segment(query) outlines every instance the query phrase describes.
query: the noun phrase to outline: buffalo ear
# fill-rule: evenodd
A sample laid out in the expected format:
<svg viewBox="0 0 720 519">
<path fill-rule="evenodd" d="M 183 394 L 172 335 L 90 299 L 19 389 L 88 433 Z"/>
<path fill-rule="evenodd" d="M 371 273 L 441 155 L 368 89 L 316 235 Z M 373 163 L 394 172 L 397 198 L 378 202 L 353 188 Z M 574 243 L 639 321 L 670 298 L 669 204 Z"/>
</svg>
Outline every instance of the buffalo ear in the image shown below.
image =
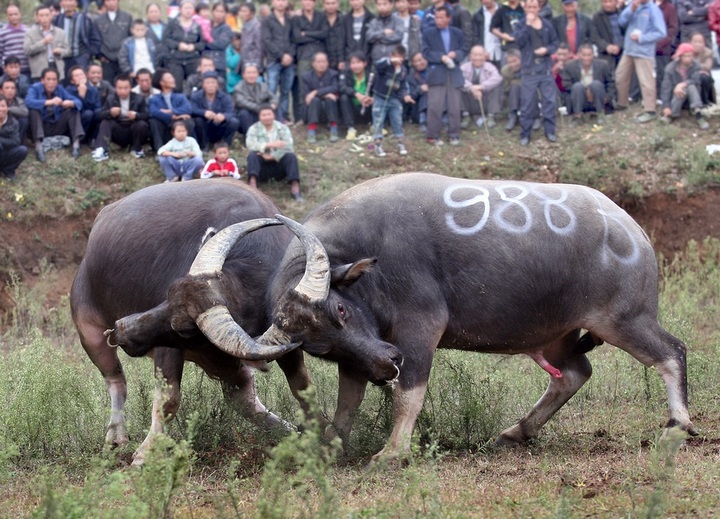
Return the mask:
<svg viewBox="0 0 720 519">
<path fill-rule="evenodd" d="M 377 258 L 365 258 L 350 264 L 342 265 L 331 270 L 331 283 L 334 285 L 338 285 L 348 287 L 351 285 L 366 273 L 373 269 L 377 262 Z"/>
</svg>

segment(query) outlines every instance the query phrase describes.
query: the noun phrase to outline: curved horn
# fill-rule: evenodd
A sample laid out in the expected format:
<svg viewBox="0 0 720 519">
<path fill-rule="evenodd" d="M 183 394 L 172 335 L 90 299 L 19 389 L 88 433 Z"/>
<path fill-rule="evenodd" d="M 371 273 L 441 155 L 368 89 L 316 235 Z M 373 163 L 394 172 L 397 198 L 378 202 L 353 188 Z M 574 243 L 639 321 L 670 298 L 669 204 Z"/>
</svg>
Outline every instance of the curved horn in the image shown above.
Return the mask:
<svg viewBox="0 0 720 519">
<path fill-rule="evenodd" d="M 238 240 L 253 231 L 268 226 L 281 225 L 281 222 L 273 218 L 258 218 L 231 225 L 223 229 L 205 243 L 193 262 L 189 271 L 189 276 L 197 276 L 203 274 L 216 274 L 220 272 L 227 256 L 229 252 Z"/>
<path fill-rule="evenodd" d="M 221 350 L 233 356 L 246 360 L 273 360 L 298 347 L 299 343 L 290 343 L 289 337 L 273 326 L 256 342 L 244 331 L 232 317 L 227 308 L 221 304 L 213 307 L 199 315 L 196 321 L 198 326 L 205 336 Z"/>
<path fill-rule="evenodd" d="M 304 275 L 294 290 L 308 299 L 311 303 L 325 301 L 328 297 L 330 286 L 330 265 L 327 253 L 322 244 L 316 236 L 301 224 L 281 215 L 276 215 L 277 220 L 285 224 L 298 238 L 306 251 L 306 267 Z"/>
</svg>

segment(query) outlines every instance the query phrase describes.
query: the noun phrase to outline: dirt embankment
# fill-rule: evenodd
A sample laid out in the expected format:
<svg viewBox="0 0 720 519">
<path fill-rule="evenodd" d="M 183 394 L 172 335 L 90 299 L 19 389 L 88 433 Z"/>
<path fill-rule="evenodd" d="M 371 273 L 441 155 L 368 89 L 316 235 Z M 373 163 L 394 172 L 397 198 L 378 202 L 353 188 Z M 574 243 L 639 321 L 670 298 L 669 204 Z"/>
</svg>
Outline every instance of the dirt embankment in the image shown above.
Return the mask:
<svg viewBox="0 0 720 519">
<path fill-rule="evenodd" d="M 55 304 L 64 295 L 68 293 L 77 267 L 83 256 L 88 235 L 95 215 L 87 215 L 79 219 L 39 221 L 31 225 L 11 222 L 0 222 L 0 259 L 4 268 L 16 271 L 24 282 L 33 286 L 41 276 L 41 260 L 43 259 L 53 266 L 58 279 L 54 289 L 48 297 L 48 304 Z M 689 240 L 701 241 L 709 236 L 720 239 L 720 189 L 709 189 L 695 195 L 682 195 L 656 194 L 644 199 L 643 203 L 627 208 L 628 212 L 639 222 L 652 238 L 657 250 L 667 258 L 684 249 Z M 7 281 L 3 272 L 0 276 L 0 313 L 4 313 L 11 309 L 12 302 L 5 289 Z"/>
</svg>

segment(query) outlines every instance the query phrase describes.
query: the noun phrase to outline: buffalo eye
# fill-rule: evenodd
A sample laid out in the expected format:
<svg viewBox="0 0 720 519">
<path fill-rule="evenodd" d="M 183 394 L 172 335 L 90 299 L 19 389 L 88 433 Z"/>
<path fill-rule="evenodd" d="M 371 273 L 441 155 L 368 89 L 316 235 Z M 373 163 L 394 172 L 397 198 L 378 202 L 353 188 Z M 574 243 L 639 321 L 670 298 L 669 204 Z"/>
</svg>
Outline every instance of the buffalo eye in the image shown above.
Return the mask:
<svg viewBox="0 0 720 519">
<path fill-rule="evenodd" d="M 337 310 L 339 315 L 343 320 L 347 318 L 347 313 L 346 309 L 343 304 L 343 303 L 339 302 L 337 306 Z"/>
</svg>

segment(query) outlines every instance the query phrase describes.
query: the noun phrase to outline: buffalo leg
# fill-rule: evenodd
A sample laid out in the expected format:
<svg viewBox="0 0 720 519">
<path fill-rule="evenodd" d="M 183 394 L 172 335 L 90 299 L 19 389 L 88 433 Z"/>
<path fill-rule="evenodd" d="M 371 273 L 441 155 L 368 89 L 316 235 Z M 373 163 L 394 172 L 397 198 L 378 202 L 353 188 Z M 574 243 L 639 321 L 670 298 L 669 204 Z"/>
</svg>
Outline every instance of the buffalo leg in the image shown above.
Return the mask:
<svg viewBox="0 0 720 519">
<path fill-rule="evenodd" d="M 284 355 L 277 360 L 277 364 L 282 370 L 285 376 L 291 391 L 306 416 L 312 416 L 310 403 L 306 399 L 301 393 L 309 388 L 311 384 L 311 380 L 304 362 L 304 355 L 301 349 L 296 349 Z M 320 414 L 314 417 L 319 423 L 322 428 L 328 427 L 328 420 Z"/>
<path fill-rule="evenodd" d="M 684 343 L 661 327 L 653 317 L 622 324 L 616 329 L 601 335 L 606 341 L 624 350 L 646 366 L 656 368 L 662 377 L 665 384 L 668 397 L 669 415 L 668 427 L 678 426 L 693 436 L 697 433 L 689 417 L 688 402 L 686 352 L 686 347 Z"/>
<path fill-rule="evenodd" d="M 109 347 L 103 334 L 106 327 L 92 322 L 82 312 L 78 312 L 75 318 L 82 345 L 88 356 L 101 373 L 104 379 L 111 401 L 111 415 L 105 439 L 106 444 L 112 446 L 124 446 L 129 440 L 125 423 L 124 409 L 127 393 L 127 385 L 122 366 L 119 360 L 116 348 Z"/>
<path fill-rule="evenodd" d="M 356 376 L 351 369 L 338 365 L 339 377 L 339 387 L 338 392 L 337 405 L 332 425 L 326 430 L 325 439 L 330 441 L 337 434 L 341 439 L 343 443 L 343 448 L 347 451 L 349 444 L 349 438 L 356 411 L 360 405 L 364 397 L 367 384 L 367 380 Z"/>
<path fill-rule="evenodd" d="M 164 433 L 165 425 L 176 416 L 180 405 L 180 390 L 184 361 L 182 352 L 178 349 L 157 347 L 152 350 L 156 375 L 163 377 L 164 382 L 156 381 L 153 398 L 151 427 L 145 439 L 133 455 L 133 465 L 138 466 L 143 464 L 155 438 L 159 434 Z"/>
<path fill-rule="evenodd" d="M 256 392 L 253 369 L 243 365 L 239 365 L 236 374 L 230 379 L 223 379 L 223 390 L 226 400 L 230 401 L 239 405 L 243 416 L 259 426 L 269 429 L 280 429 L 286 431 L 290 429 L 290 425 L 268 410 L 259 399 Z"/>
<path fill-rule="evenodd" d="M 563 364 L 558 361 L 551 361 L 561 368 L 563 377 L 559 378 L 552 377 L 545 392 L 529 413 L 516 424 L 502 432 L 495 442 L 496 445 L 516 445 L 536 436 L 546 422 L 579 390 L 590 377 L 592 373 L 592 368 L 586 356 L 582 354 L 569 358 Z"/>
</svg>

